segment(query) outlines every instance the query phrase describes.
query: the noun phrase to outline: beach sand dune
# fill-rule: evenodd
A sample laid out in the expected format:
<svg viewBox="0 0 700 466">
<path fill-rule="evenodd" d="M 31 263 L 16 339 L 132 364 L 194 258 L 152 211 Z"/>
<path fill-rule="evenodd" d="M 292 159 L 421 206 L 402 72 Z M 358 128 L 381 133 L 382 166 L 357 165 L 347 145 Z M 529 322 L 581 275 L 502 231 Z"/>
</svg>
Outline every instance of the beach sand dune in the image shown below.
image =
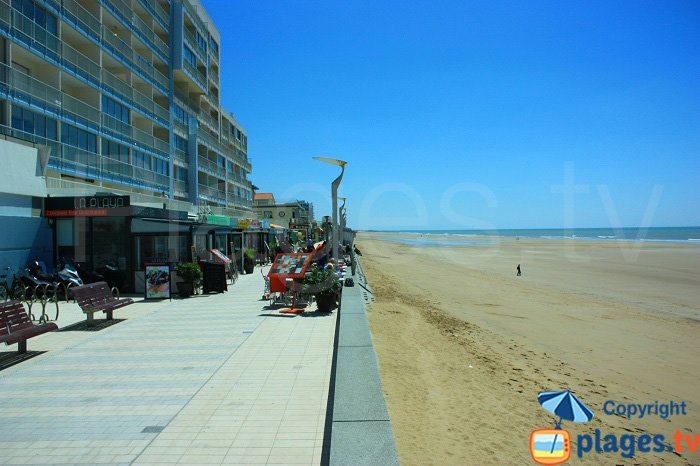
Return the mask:
<svg viewBox="0 0 700 466">
<path fill-rule="evenodd" d="M 667 445 L 673 445 L 673 433 L 700 435 L 700 370 L 697 362 L 700 355 L 700 249 L 697 245 L 641 243 L 598 242 L 502 239 L 498 242 L 446 247 L 413 246 L 385 241 L 381 235 L 364 233 L 356 239 L 364 253 L 363 265 L 375 299 L 368 312 L 401 464 L 409 465 L 446 464 L 510 465 L 533 464 L 528 443 L 531 430 L 552 427 L 556 419 L 537 404 L 537 392 L 570 389 L 596 413 L 592 421 L 583 425 L 564 421 L 562 427 L 571 433 L 573 444 L 572 464 L 593 464 L 677 465 L 700 464 L 700 453 L 638 452 L 630 460 L 617 453 L 588 453 L 581 458 L 576 457 L 578 434 L 627 435 L 664 434 Z M 631 419 L 602 412 L 606 400 L 622 403 L 687 402 L 686 414 L 662 419 L 658 415 Z M 516 264 L 522 264 L 523 277 L 515 277 Z"/>
</svg>

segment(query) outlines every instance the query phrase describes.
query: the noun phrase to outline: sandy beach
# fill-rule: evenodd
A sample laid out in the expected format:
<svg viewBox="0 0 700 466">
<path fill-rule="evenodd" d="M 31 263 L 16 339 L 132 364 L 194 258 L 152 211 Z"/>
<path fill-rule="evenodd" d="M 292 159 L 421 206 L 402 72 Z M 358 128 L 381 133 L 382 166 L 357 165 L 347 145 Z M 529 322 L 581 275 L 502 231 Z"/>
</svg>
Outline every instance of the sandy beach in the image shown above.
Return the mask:
<svg viewBox="0 0 700 466">
<path fill-rule="evenodd" d="M 633 458 L 623 457 L 620 452 L 597 453 L 593 450 L 578 458 L 578 435 L 625 436 L 664 435 L 666 447 L 675 445 L 676 431 L 693 443 L 700 431 L 700 245 L 678 243 L 490 238 L 440 238 L 439 246 L 431 246 L 433 239 L 394 234 L 360 233 L 355 241 L 363 252 L 363 267 L 374 295 L 369 317 L 386 397 L 402 465 L 513 465 L 534 464 L 528 448 L 531 430 L 553 427 L 556 419 L 537 403 L 538 392 L 569 389 L 596 413 L 589 423 L 562 422 L 573 438 L 571 464 L 700 465 L 700 452 L 636 451 Z M 624 417 L 603 412 L 610 400 L 617 405 L 686 402 L 686 412 L 663 419 L 658 415 Z M 402 244 L 385 239 L 401 237 L 419 240 L 418 244 Z M 516 265 L 521 264 L 522 276 L 516 276 Z"/>
</svg>

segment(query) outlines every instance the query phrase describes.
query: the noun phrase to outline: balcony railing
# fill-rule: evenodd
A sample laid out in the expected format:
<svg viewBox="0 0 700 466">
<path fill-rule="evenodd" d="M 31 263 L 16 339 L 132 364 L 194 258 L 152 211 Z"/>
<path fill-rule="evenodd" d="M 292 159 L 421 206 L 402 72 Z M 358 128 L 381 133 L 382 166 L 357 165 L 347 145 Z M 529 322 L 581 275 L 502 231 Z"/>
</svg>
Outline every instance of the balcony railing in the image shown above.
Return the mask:
<svg viewBox="0 0 700 466">
<path fill-rule="evenodd" d="M 187 182 L 182 181 L 178 180 L 175 180 L 173 184 L 174 184 L 174 190 L 177 192 L 184 193 L 188 193 L 189 191 L 188 185 Z"/>
<path fill-rule="evenodd" d="M 169 15 L 158 3 L 157 0 L 139 0 L 140 2 L 145 8 L 147 10 L 154 15 L 154 16 L 165 29 L 169 31 L 169 26 L 170 22 Z"/>
<path fill-rule="evenodd" d="M 137 35 L 149 45 L 162 54 L 161 59 L 168 60 L 169 56 L 169 48 L 138 15 L 134 14 L 131 8 L 121 0 L 102 0 L 102 3 L 114 9 L 126 27 L 131 27 Z"/>
<path fill-rule="evenodd" d="M 206 82 L 206 78 L 204 78 L 197 68 L 194 67 L 191 63 L 186 60 L 183 60 L 183 68 L 193 81 L 194 81 L 200 86 L 201 90 L 206 91 L 207 89 Z"/>
<path fill-rule="evenodd" d="M 159 87 L 162 92 L 166 92 L 169 87 L 169 83 L 168 78 L 155 68 L 153 64 L 140 55 L 133 51 L 132 47 L 105 26 L 103 24 L 102 29 L 102 39 L 107 48 L 128 66 L 138 71 L 141 76 L 155 83 Z"/>
<path fill-rule="evenodd" d="M 101 25 L 99 19 L 74 0 L 63 0 L 63 16 L 73 23 L 85 33 L 92 37 L 97 41 L 99 41 L 101 37 L 100 29 Z"/>
<path fill-rule="evenodd" d="M 174 156 L 174 160 L 177 161 L 181 162 L 184 164 L 188 164 L 188 158 L 186 152 L 182 151 L 176 148 L 173 152 Z"/>
<path fill-rule="evenodd" d="M 59 38 L 52 34 L 16 9 L 11 8 L 11 23 L 14 28 L 14 36 L 20 41 L 44 54 L 52 56 L 53 59 L 57 60 L 60 52 L 59 44 L 60 44 Z"/>
<path fill-rule="evenodd" d="M 0 63 L 0 84 L 6 85 L 8 94 L 30 106 L 38 107 L 45 111 L 58 117 L 62 117 L 76 123 L 98 129 L 100 124 L 100 110 L 70 95 L 18 70 L 12 68 Z"/>
<path fill-rule="evenodd" d="M 198 184 L 198 195 L 208 200 L 225 204 L 226 200 L 225 192 L 218 190 L 218 189 L 201 184 Z"/>
</svg>

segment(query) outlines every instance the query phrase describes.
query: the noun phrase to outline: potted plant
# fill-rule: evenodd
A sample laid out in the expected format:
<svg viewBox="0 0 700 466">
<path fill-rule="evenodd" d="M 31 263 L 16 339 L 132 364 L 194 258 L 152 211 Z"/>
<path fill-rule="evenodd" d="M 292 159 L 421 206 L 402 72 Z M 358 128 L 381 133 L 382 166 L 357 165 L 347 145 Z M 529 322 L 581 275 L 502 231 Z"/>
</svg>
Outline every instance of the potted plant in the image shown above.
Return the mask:
<svg viewBox="0 0 700 466">
<path fill-rule="evenodd" d="M 176 283 L 178 294 L 182 297 L 188 297 L 194 294 L 195 288 L 199 287 L 201 283 L 203 275 L 199 265 L 195 262 L 184 262 L 176 264 L 175 271 L 182 281 Z"/>
<path fill-rule="evenodd" d="M 334 271 L 330 269 L 324 269 L 314 268 L 311 272 L 307 273 L 304 279 L 304 292 L 314 295 L 319 312 L 329 312 L 337 307 L 338 300 L 342 287 Z"/>
<path fill-rule="evenodd" d="M 251 248 L 244 249 L 244 269 L 247 274 L 252 274 L 254 271 L 256 254 L 255 250 Z"/>
</svg>

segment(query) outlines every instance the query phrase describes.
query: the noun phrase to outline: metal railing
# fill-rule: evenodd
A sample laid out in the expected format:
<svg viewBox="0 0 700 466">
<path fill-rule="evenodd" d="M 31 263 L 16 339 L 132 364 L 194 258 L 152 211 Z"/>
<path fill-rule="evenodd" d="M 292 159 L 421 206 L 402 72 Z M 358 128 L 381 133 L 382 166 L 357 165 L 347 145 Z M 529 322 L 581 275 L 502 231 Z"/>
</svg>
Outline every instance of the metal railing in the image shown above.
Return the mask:
<svg viewBox="0 0 700 466">
<path fill-rule="evenodd" d="M 191 63 L 186 60 L 183 60 L 183 67 L 184 71 L 188 74 L 190 78 L 200 86 L 202 90 L 206 91 L 207 89 L 206 82 L 206 78 L 202 76 L 198 69 L 194 67 Z"/>
<path fill-rule="evenodd" d="M 101 37 L 100 29 L 101 25 L 99 19 L 81 5 L 76 2 L 76 0 L 63 0 L 63 16 L 73 22 L 86 33 L 92 36 L 95 40 L 99 41 Z"/>
<path fill-rule="evenodd" d="M 158 4 L 157 0 L 139 0 L 146 10 L 152 13 L 156 19 L 160 22 L 162 26 L 168 30 L 170 23 L 169 14 Z"/>
<path fill-rule="evenodd" d="M 182 151 L 176 148 L 173 152 L 174 160 L 181 162 L 185 164 L 188 164 L 188 160 L 186 152 Z"/>
</svg>

